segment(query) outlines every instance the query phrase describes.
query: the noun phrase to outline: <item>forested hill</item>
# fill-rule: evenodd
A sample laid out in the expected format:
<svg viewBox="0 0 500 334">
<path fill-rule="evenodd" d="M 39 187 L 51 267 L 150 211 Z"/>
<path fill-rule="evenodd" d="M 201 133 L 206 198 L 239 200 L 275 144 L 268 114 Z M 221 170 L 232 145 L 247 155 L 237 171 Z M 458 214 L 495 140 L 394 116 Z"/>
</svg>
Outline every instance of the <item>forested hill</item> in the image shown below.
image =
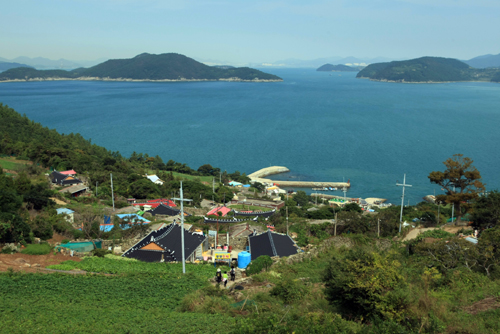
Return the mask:
<svg viewBox="0 0 500 334">
<path fill-rule="evenodd" d="M 87 178 L 89 187 L 94 191 L 95 182 L 99 182 L 99 194 L 108 199 L 111 194 L 109 174 L 113 174 L 115 195 L 126 197 L 146 198 L 146 196 L 161 197 L 167 197 L 179 189 L 179 182 L 175 180 L 171 172 L 187 174 L 194 176 L 215 176 L 220 177 L 224 180 L 234 179 L 240 182 L 248 182 L 248 178 L 243 174 L 237 172 L 230 174 L 208 164 L 201 166 L 196 171 L 185 164 L 171 160 L 164 163 L 162 157 L 133 152 L 130 158 L 125 158 L 118 152 L 113 152 L 95 144 L 78 134 L 60 134 L 56 130 L 45 127 L 21 115 L 14 110 L 0 103 L 0 154 L 14 155 L 23 159 L 28 159 L 34 162 L 34 166 L 38 166 L 60 170 L 74 169 L 81 175 Z M 185 181 L 185 193 L 190 195 L 195 201 L 200 201 L 200 193 L 205 198 L 213 198 L 212 187 L 193 181 Z M 141 176 L 152 171 L 165 182 L 161 187 Z M 232 192 L 221 185 L 214 195 L 215 200 L 221 200 L 227 192 L 228 201 L 232 196 Z"/>
<path fill-rule="evenodd" d="M 359 68 L 351 67 L 346 65 L 338 64 L 340 65 L 325 64 L 318 68 L 317 71 L 327 71 L 346 72 L 354 72 L 359 71 Z"/>
<path fill-rule="evenodd" d="M 25 68 L 19 68 L 8 70 L 0 74 L 0 81 L 19 80 L 77 79 L 84 80 L 145 80 L 149 81 L 174 80 L 178 81 L 185 80 L 223 80 L 246 81 L 283 81 L 280 77 L 247 67 L 235 68 L 225 68 L 208 66 L 183 55 L 171 53 L 157 55 L 144 53 L 130 59 L 118 59 L 110 60 L 89 68 L 81 68 L 70 71 L 58 70 L 37 70 Z"/>
<path fill-rule="evenodd" d="M 475 69 L 464 63 L 456 59 L 435 57 L 423 57 L 421 58 L 403 61 L 395 61 L 387 63 L 377 63 L 369 65 L 357 74 L 357 78 L 367 78 L 380 81 L 405 82 L 421 83 L 440 82 L 469 81 L 492 81 L 492 79 L 500 70 L 494 69 Z"/>
</svg>

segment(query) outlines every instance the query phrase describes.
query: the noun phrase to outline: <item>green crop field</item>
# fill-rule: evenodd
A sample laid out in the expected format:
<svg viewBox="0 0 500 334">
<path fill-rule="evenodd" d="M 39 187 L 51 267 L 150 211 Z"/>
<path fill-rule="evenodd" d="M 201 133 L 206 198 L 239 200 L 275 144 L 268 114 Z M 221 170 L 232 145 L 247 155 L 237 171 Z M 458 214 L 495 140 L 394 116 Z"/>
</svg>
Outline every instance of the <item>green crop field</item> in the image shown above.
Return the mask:
<svg viewBox="0 0 500 334">
<path fill-rule="evenodd" d="M 133 261 L 121 261 L 110 258 L 86 258 L 81 262 L 68 261 L 58 266 L 50 266 L 65 270 L 76 268 L 97 272 L 110 273 L 114 275 L 73 275 L 56 273 L 50 274 L 34 274 L 8 273 L 0 274 L 0 313 L 1 333 L 163 333 L 212 333 L 220 330 L 220 324 L 224 324 L 225 329 L 231 328 L 236 320 L 219 315 L 184 313 L 178 311 L 178 306 L 185 295 L 208 285 L 208 278 L 214 275 L 216 269 L 211 265 L 186 265 L 186 275 L 182 274 L 181 264 L 149 263 Z"/>
<path fill-rule="evenodd" d="M 114 259 L 120 257 L 107 255 L 107 258 L 91 257 L 84 258 L 81 262 L 70 261 L 72 260 L 65 261 L 58 265 L 54 265 L 48 266 L 48 269 L 69 270 L 78 269 L 93 273 L 116 274 L 127 274 L 164 275 L 172 275 L 176 277 L 182 274 L 182 264 L 178 263 L 151 263 L 125 259 L 126 260 Z M 191 273 L 200 279 L 205 281 L 215 274 L 214 266 L 209 264 L 186 264 L 186 272 Z"/>
<path fill-rule="evenodd" d="M 191 333 L 198 332 L 209 333 L 217 331 L 219 322 L 231 326 L 233 319 L 224 319 L 219 315 L 203 315 L 177 312 L 176 310 L 184 295 L 201 287 L 201 281 L 194 275 L 190 274 L 183 276 L 170 275 L 157 277 L 123 276 L 48 274 L 0 274 L 0 294 L 2 298 L 0 305 L 0 320 L 2 333 L 157 333 Z"/>
</svg>

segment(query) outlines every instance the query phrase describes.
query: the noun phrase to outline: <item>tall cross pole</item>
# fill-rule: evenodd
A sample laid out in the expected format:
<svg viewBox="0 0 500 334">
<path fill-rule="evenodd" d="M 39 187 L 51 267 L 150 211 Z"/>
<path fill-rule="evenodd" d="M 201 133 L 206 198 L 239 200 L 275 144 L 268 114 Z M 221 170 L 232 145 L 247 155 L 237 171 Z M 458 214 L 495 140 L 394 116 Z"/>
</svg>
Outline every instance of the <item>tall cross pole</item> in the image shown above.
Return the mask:
<svg viewBox="0 0 500 334">
<path fill-rule="evenodd" d="M 410 185 L 406 184 L 406 174 L 404 174 L 404 179 L 403 184 L 396 183 L 397 186 L 401 186 L 403 187 L 402 194 L 402 200 L 401 209 L 400 220 L 399 233 L 401 233 L 402 218 L 404 202 L 404 197 L 405 187 L 412 187 L 412 185 Z"/>
<path fill-rule="evenodd" d="M 183 194 L 182 181 L 180 181 L 180 198 L 173 198 L 173 200 L 178 200 L 180 201 L 181 209 L 181 237 L 182 257 L 182 265 L 183 275 L 185 272 L 185 255 L 184 236 L 184 214 L 183 205 L 184 201 L 188 202 L 193 200 L 189 199 L 185 199 L 183 198 Z"/>
</svg>

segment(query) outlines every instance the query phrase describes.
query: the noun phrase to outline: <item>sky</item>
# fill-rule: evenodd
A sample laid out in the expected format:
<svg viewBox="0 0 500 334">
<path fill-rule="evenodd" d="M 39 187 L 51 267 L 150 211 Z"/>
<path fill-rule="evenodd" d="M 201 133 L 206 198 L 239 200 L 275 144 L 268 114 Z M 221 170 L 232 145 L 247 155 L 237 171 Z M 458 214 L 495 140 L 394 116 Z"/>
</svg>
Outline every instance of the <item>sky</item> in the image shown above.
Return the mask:
<svg viewBox="0 0 500 334">
<path fill-rule="evenodd" d="M 159 54 L 171 52 L 180 53 L 199 60 L 238 64 L 280 61 L 291 58 L 306 60 L 333 56 L 380 57 L 407 59 L 423 56 L 436 56 L 469 59 L 479 55 L 500 53 L 500 0 L 290 0 L 286 1 L 272 0 L 23 0 L 1 0 L 0 27 L 0 57 L 11 59 L 19 56 L 42 57 L 53 59 L 86 60 L 128 58 L 144 52 Z"/>
</svg>

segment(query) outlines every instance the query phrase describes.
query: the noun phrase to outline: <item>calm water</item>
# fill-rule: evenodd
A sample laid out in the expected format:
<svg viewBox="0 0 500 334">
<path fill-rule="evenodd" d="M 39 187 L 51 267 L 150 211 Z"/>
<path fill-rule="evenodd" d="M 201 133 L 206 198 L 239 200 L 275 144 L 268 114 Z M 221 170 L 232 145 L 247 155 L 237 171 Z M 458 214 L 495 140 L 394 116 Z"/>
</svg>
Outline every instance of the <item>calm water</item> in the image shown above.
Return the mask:
<svg viewBox="0 0 500 334">
<path fill-rule="evenodd" d="M 485 83 L 461 83 L 422 85 L 380 83 L 356 79 L 354 73 L 323 73 L 308 69 L 267 70 L 284 78 L 283 83 L 230 83 L 220 82 L 174 83 L 42 82 L 0 84 L 0 101 L 34 120 L 63 133 L 78 132 L 95 143 L 128 156 L 134 151 L 161 156 L 165 162 L 171 159 L 185 163 L 194 168 L 206 163 L 231 171 L 237 170 L 248 173 L 272 165 L 287 166 L 292 172 L 275 178 L 323 181 L 339 181 L 350 179 L 352 187 L 347 196 L 383 197 L 394 203 L 400 202 L 401 188 L 394 185 L 407 173 L 407 183 L 414 185 L 407 189 L 407 199 L 414 204 L 427 194 L 440 193 L 440 188 L 429 183 L 427 176 L 432 170 L 443 170 L 442 162 L 457 152 L 473 159 L 489 189 L 500 189 L 498 144 L 500 140 L 500 85 Z"/>
</svg>

